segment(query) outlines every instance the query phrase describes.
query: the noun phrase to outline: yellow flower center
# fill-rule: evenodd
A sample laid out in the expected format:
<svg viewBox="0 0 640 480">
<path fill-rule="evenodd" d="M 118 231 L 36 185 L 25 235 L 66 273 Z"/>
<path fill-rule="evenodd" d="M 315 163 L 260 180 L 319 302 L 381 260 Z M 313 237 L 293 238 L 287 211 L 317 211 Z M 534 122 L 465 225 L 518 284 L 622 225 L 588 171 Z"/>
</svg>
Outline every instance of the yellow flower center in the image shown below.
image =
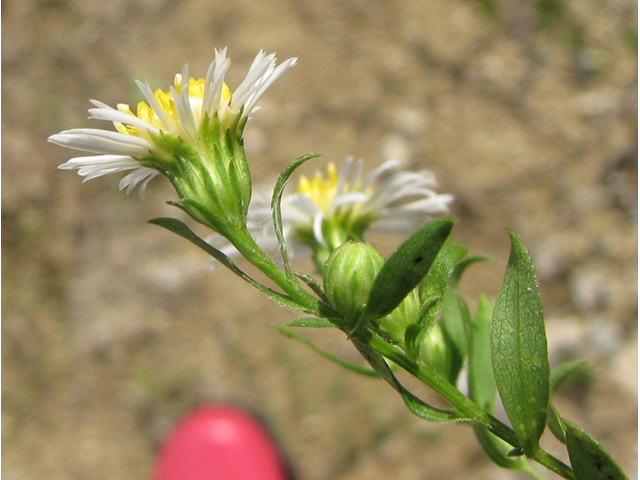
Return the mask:
<svg viewBox="0 0 640 480">
<path fill-rule="evenodd" d="M 327 168 L 328 178 L 325 178 L 320 171 L 316 171 L 315 176 L 310 180 L 305 176 L 301 176 L 298 187 L 298 192 L 309 196 L 320 209 L 322 212 L 328 212 L 337 194 L 338 178 L 335 165 L 330 162 Z"/>
<path fill-rule="evenodd" d="M 188 84 L 189 102 L 197 124 L 202 120 L 202 104 L 204 99 L 205 85 L 205 78 L 196 79 L 191 77 Z M 117 104 L 117 109 L 122 112 L 132 115 L 152 125 L 158 129 L 163 129 L 164 125 L 151 106 L 142 101 L 137 104 L 137 113 L 133 112 L 128 104 Z M 171 123 L 179 123 L 179 118 L 172 92 L 156 89 L 153 94 L 160 108 Z M 114 122 L 117 130 L 122 133 L 131 135 L 140 136 L 140 129 L 118 122 Z M 223 82 L 220 102 L 221 106 L 228 106 L 231 101 L 232 94 L 227 84 Z M 182 74 L 176 74 L 174 81 L 174 88 L 179 95 L 182 90 Z"/>
</svg>

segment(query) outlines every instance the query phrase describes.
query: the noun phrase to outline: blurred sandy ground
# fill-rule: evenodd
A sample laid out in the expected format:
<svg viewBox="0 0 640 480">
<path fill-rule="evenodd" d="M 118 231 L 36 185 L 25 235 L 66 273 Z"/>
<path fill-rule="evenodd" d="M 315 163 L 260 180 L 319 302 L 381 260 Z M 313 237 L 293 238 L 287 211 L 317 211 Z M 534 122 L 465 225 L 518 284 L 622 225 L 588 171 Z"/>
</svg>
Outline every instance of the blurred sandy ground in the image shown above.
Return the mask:
<svg viewBox="0 0 640 480">
<path fill-rule="evenodd" d="M 262 110 L 248 128 L 245 139 L 256 182 L 269 181 L 294 158 L 311 151 L 337 162 L 349 154 L 365 158 L 370 166 L 394 156 L 412 167 L 433 169 L 444 191 L 455 194 L 456 240 L 471 245 L 473 253 L 494 255 L 496 262 L 471 269 L 464 288 L 472 302 L 479 290 L 496 295 L 508 253 L 507 226 L 520 233 L 537 263 L 550 334 L 552 362 L 583 357 L 593 365 L 594 382 L 563 389 L 555 401 L 562 414 L 583 426 L 605 445 L 634 478 L 637 474 L 637 62 L 635 1 L 569 2 L 562 14 L 552 12 L 546 29 L 539 28 L 545 15 L 528 1 L 494 3 L 494 19 L 476 1 L 330 1 L 8 0 L 3 3 L 2 163 L 3 357 L 3 478 L 10 479 L 148 479 L 158 446 L 172 425 L 199 402 L 236 401 L 263 415 L 274 430 L 300 479 L 516 479 L 491 464 L 479 449 L 468 427 L 426 424 L 411 416 L 388 386 L 343 371 L 267 327 L 293 318 L 225 271 L 207 272 L 203 253 L 145 220 L 174 212 L 162 203 L 173 195 L 166 181 L 153 181 L 144 202 L 116 190 L 118 178 L 102 178 L 82 185 L 77 175 L 55 169 L 73 153 L 46 143 L 47 136 L 63 129 L 95 125 L 86 120 L 89 97 L 109 103 L 138 101 L 133 78 L 148 79 L 154 87 L 166 88 L 187 61 L 195 74 L 203 75 L 215 49 L 228 46 L 232 62 L 228 83 L 236 87 L 258 50 L 276 51 L 281 59 L 298 56 L 300 63 L 265 95 Z M 312 337 L 335 354 L 356 359 L 344 338 L 323 332 Z M 388 253 L 399 239 L 383 245 Z"/>
</svg>

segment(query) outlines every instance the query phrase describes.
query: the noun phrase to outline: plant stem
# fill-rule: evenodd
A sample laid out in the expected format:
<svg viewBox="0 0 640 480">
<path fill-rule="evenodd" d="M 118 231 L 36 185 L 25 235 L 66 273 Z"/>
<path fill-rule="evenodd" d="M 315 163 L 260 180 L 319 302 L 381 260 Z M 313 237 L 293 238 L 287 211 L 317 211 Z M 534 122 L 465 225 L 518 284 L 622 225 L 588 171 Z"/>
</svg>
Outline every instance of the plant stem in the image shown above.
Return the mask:
<svg viewBox="0 0 640 480">
<path fill-rule="evenodd" d="M 240 234 L 227 237 L 234 246 L 239 252 L 243 256 L 253 265 L 266 275 L 281 288 L 288 296 L 302 307 L 319 315 L 322 309 L 322 302 L 316 297 L 304 289 L 298 282 L 293 275 L 289 275 L 278 266 L 255 242 L 248 231 L 242 232 L 243 228 L 239 228 Z"/>
<path fill-rule="evenodd" d="M 381 354 L 400 366 L 408 372 L 430 387 L 444 398 L 469 421 L 476 423 L 514 447 L 519 449 L 520 445 L 514 430 L 509 427 L 480 407 L 440 375 L 434 368 L 427 364 L 419 366 L 403 352 L 397 349 L 378 336 L 372 335 L 364 340 L 373 348 Z M 531 459 L 537 462 L 561 476 L 570 480 L 575 479 L 571 468 L 545 451 L 540 449 Z"/>
</svg>

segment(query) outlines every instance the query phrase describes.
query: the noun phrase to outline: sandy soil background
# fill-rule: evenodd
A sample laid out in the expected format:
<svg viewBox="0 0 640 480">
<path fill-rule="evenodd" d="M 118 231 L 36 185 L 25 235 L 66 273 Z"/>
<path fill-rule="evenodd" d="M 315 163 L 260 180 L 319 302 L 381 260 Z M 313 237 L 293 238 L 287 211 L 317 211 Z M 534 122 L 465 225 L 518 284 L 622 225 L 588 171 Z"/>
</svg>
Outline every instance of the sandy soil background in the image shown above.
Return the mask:
<svg viewBox="0 0 640 480">
<path fill-rule="evenodd" d="M 317 152 L 338 163 L 348 154 L 365 158 L 371 168 L 391 156 L 436 173 L 443 191 L 456 195 L 454 239 L 497 261 L 471 269 L 463 287 L 471 302 L 481 290 L 495 298 L 508 254 L 507 227 L 519 232 L 538 266 L 554 366 L 564 359 L 587 359 L 593 371 L 592 382 L 567 386 L 555 400 L 561 413 L 584 427 L 605 445 L 634 479 L 637 475 L 637 8 L 634 1 L 526 2 L 481 1 L 283 0 L 222 2 L 217 0 L 7 0 L 3 2 L 2 165 L 2 429 L 3 477 L 9 480 L 46 479 L 148 479 L 160 444 L 173 425 L 198 403 L 232 401 L 258 412 L 271 425 L 300 480 L 349 479 L 508 479 L 516 477 L 493 466 L 482 454 L 468 427 L 428 424 L 411 415 L 387 385 L 343 371 L 268 327 L 294 318 L 225 271 L 206 271 L 204 254 L 167 232 L 145 223 L 149 218 L 176 213 L 162 203 L 175 197 L 167 181 L 153 181 L 145 201 L 117 190 L 118 178 L 102 178 L 83 185 L 77 175 L 55 169 L 73 153 L 45 142 L 48 136 L 64 129 L 93 125 L 86 120 L 89 97 L 112 104 L 139 100 L 133 78 L 148 79 L 153 86 L 166 88 L 185 62 L 203 76 L 216 48 L 228 46 L 232 62 L 228 83 L 236 87 L 258 50 L 276 51 L 281 59 L 298 56 L 300 63 L 264 96 L 263 108 L 245 135 L 256 183 L 267 182 L 301 153 Z M 355 359 L 342 336 L 323 332 L 312 337 L 331 352 Z M 388 253 L 401 239 L 390 239 L 381 244 Z"/>
</svg>

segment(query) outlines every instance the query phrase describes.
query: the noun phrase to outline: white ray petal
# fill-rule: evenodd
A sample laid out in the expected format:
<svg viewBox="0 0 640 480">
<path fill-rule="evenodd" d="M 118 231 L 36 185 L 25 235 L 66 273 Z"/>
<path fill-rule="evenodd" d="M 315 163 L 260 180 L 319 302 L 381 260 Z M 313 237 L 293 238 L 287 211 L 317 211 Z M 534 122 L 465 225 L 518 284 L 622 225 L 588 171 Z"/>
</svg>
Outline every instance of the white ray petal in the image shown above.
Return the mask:
<svg viewBox="0 0 640 480">
<path fill-rule="evenodd" d="M 287 60 L 280 65 L 271 73 L 261 81 L 258 87 L 244 105 L 243 115 L 247 116 L 252 113 L 257 103 L 266 90 L 287 71 L 297 63 L 297 58 L 294 57 Z"/>
<path fill-rule="evenodd" d="M 48 140 L 53 143 L 69 148 L 100 154 L 106 154 L 136 156 L 143 156 L 147 155 L 152 147 L 150 143 L 141 138 L 121 133 L 96 129 L 75 129 L 61 132 L 57 134 L 50 136 Z"/>
<path fill-rule="evenodd" d="M 144 83 L 138 80 L 135 81 L 145 97 L 149 106 L 151 107 L 158 118 L 167 131 L 171 128 L 171 123 L 164 111 L 160 106 L 147 81 Z"/>
</svg>

